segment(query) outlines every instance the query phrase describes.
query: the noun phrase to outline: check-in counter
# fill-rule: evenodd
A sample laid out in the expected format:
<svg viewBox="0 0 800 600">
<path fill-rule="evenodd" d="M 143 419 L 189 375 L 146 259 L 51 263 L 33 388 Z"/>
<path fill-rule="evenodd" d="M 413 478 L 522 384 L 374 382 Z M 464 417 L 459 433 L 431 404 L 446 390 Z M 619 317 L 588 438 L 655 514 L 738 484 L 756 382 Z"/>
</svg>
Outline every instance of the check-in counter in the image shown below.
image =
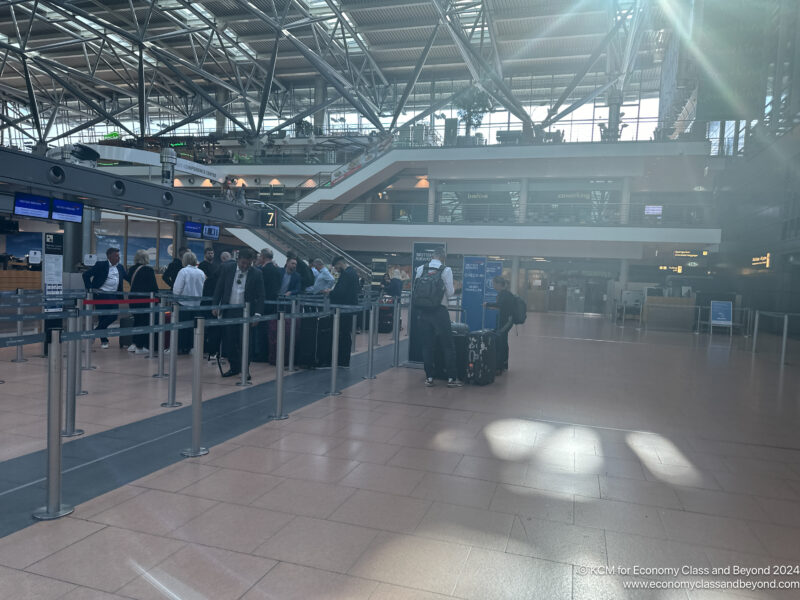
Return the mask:
<svg viewBox="0 0 800 600">
<path fill-rule="evenodd" d="M 646 300 L 642 317 L 642 321 L 648 328 L 678 331 L 693 331 L 696 326 L 697 311 L 694 298 L 674 297 L 664 297 L 648 296 Z"/>
</svg>

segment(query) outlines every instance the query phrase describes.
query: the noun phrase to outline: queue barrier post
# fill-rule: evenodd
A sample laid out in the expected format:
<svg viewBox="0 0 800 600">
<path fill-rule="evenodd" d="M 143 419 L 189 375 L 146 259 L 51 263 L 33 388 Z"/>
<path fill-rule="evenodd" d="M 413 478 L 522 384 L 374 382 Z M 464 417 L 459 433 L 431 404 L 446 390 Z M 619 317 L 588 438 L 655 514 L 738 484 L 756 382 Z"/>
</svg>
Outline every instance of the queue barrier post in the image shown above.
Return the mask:
<svg viewBox="0 0 800 600">
<path fill-rule="evenodd" d="M 82 353 L 84 346 L 83 341 L 76 341 L 77 349 L 77 362 L 75 378 L 76 378 L 76 396 L 88 395 L 88 391 L 82 389 L 82 374 L 83 368 Z M 77 331 L 83 331 L 82 326 L 84 322 L 80 315 L 84 308 L 84 303 L 83 299 L 78 299 L 77 302 L 78 315 L 76 320 L 77 324 Z"/>
<path fill-rule="evenodd" d="M 288 415 L 284 413 L 283 408 L 284 383 L 285 345 L 285 314 L 282 310 L 279 314 L 276 341 L 276 363 L 275 367 L 276 371 L 275 379 L 276 383 L 276 404 L 275 413 L 270 417 L 276 420 L 283 420 L 288 419 Z"/>
<path fill-rule="evenodd" d="M 84 358 L 85 362 L 83 368 L 85 370 L 93 370 L 97 367 L 92 366 L 91 358 L 93 339 L 88 337 L 85 341 L 85 349 L 84 347 L 85 354 Z M 85 331 L 91 331 L 93 328 L 93 315 L 88 313 L 85 317 Z M 93 300 L 93 292 L 89 291 L 87 294 L 87 300 L 89 301 Z M 93 304 L 89 304 L 89 311 L 94 312 Z"/>
<path fill-rule="evenodd" d="M 752 353 L 755 354 L 757 349 L 758 334 L 760 315 L 760 311 L 756 309 L 755 313 L 754 326 L 752 346 Z"/>
<path fill-rule="evenodd" d="M 150 292 L 150 305 L 149 324 L 151 328 L 155 326 L 155 309 L 156 305 L 154 292 Z M 152 329 L 148 335 L 148 353 L 147 358 L 150 359 L 155 358 L 154 339 L 154 333 Z"/>
<path fill-rule="evenodd" d="M 84 434 L 83 430 L 75 428 L 76 416 L 76 400 L 77 392 L 76 388 L 77 378 L 76 374 L 80 369 L 78 358 L 78 340 L 72 340 L 67 342 L 66 389 L 66 394 L 64 428 L 61 433 L 61 437 L 74 437 Z M 67 331 L 71 333 L 77 332 L 78 328 L 78 317 L 73 314 L 67 318 Z"/>
<path fill-rule="evenodd" d="M 169 408 L 179 407 L 183 404 L 176 401 L 177 360 L 178 348 L 178 330 L 175 326 L 179 320 L 180 309 L 177 301 L 174 302 L 171 320 L 170 345 L 170 353 L 168 381 L 168 401 L 161 404 L 162 407 Z"/>
<path fill-rule="evenodd" d="M 369 314 L 369 319 L 368 348 L 367 375 L 362 378 L 369 380 L 376 378 L 374 374 L 374 355 L 375 337 L 374 333 L 377 328 L 377 318 L 378 304 L 373 304 L 370 309 Z"/>
<path fill-rule="evenodd" d="M 75 508 L 61 503 L 61 482 L 62 444 L 61 435 L 62 403 L 62 351 L 60 339 L 61 335 L 61 329 L 54 329 L 50 331 L 51 339 L 48 355 L 48 383 L 47 460 L 46 505 L 33 512 L 33 518 L 39 520 L 53 520 L 72 513 Z"/>
<path fill-rule="evenodd" d="M 339 346 L 339 340 L 340 324 L 341 308 L 336 307 L 333 318 L 331 356 L 331 369 L 330 388 L 327 394 L 333 396 L 340 395 L 340 392 L 336 390 L 337 380 Z"/>
<path fill-rule="evenodd" d="M 18 344 L 16 347 L 16 357 L 10 362 L 19 363 L 23 363 L 28 361 L 24 357 L 22 344 Z M 23 313 L 22 301 L 23 299 L 22 294 L 23 290 L 18 288 L 17 291 L 17 315 L 22 317 Z M 23 336 L 23 321 L 18 319 L 16 327 L 16 336 Z"/>
<path fill-rule="evenodd" d="M 195 328 L 193 334 L 193 346 L 195 350 L 192 356 L 192 426 L 191 447 L 182 451 L 181 455 L 185 457 L 195 457 L 205 455 L 209 452 L 207 448 L 201 446 L 202 426 L 202 384 L 200 375 L 202 366 L 203 353 L 202 352 L 205 328 L 205 318 L 197 318 Z"/>
<path fill-rule="evenodd" d="M 250 377 L 249 368 L 249 345 L 250 323 L 248 319 L 250 318 L 250 302 L 244 304 L 245 306 L 243 312 L 244 321 L 242 325 L 242 329 L 241 376 L 241 380 L 235 385 L 240 386 L 247 386 L 252 384 L 248 381 Z"/>
<path fill-rule="evenodd" d="M 357 326 L 358 316 L 361 316 L 363 323 L 364 310 L 360 313 L 353 313 L 352 316 L 351 339 L 351 353 L 354 353 L 356 350 Z"/>
<path fill-rule="evenodd" d="M 399 340 L 400 336 L 400 323 L 402 311 L 401 308 L 401 302 L 400 298 L 395 298 L 393 309 L 393 329 L 392 333 L 393 339 L 393 367 L 398 367 L 400 363 L 399 355 L 400 356 Z"/>
<path fill-rule="evenodd" d="M 159 324 L 162 328 L 159 332 L 158 341 L 158 349 L 157 354 L 158 372 L 152 376 L 155 378 L 164 378 L 165 376 L 164 372 L 165 338 L 166 331 L 163 328 L 166 324 L 166 314 L 164 311 L 160 311 L 159 316 Z"/>
<path fill-rule="evenodd" d="M 782 348 L 781 353 L 781 367 L 786 364 L 786 356 L 788 336 L 789 320 L 789 315 L 784 313 L 783 318 Z"/>
<path fill-rule="evenodd" d="M 290 325 L 289 355 L 288 371 L 293 373 L 296 369 L 295 366 L 295 353 L 297 329 L 297 318 L 292 317 Z M 298 304 L 297 300 L 292 300 L 291 311 L 294 316 L 298 311 Z"/>
</svg>

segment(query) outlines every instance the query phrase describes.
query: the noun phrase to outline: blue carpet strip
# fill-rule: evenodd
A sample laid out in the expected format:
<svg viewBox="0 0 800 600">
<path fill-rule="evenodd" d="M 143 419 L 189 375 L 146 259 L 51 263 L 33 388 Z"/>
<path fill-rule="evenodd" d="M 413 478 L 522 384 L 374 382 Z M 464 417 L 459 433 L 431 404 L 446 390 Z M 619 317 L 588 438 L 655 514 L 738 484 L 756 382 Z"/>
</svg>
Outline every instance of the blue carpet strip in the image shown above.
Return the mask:
<svg viewBox="0 0 800 600">
<path fill-rule="evenodd" d="M 62 462 L 62 503 L 75 506 L 183 460 L 180 451 L 191 445 L 191 406 L 186 406 L 163 414 L 72 441 L 63 445 Z M 203 405 L 202 445 L 214 452 L 213 447 L 268 422 L 275 409 L 275 382 L 271 381 L 206 401 Z M 32 511 L 45 504 L 46 449 L 0 463 L 0 538 L 33 524 Z M 327 396 L 330 379 L 330 369 L 299 371 L 284 378 L 284 411 L 288 414 Z M 336 383 L 340 390 L 360 382 L 366 373 L 367 353 L 352 356 L 350 369 L 339 369 Z M 373 370 L 376 374 L 391 368 L 393 349 L 391 344 L 375 349 Z M 407 340 L 401 343 L 401 355 L 407 352 Z"/>
</svg>

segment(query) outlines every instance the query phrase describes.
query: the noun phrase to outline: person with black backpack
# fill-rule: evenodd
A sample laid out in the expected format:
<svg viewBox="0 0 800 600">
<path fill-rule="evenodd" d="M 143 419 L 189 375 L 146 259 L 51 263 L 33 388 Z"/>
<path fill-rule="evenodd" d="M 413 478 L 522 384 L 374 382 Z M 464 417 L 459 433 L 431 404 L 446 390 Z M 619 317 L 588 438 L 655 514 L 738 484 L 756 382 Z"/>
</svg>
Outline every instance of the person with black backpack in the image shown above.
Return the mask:
<svg viewBox="0 0 800 600">
<path fill-rule="evenodd" d="M 484 303 L 484 307 L 498 310 L 497 324 L 495 330 L 497 335 L 496 366 L 496 375 L 501 375 L 503 371 L 508 370 L 509 349 L 508 344 L 508 335 L 511 328 L 516 322 L 515 311 L 518 298 L 508 288 L 508 282 L 501 276 L 497 276 L 492 279 L 493 286 L 497 293 L 496 302 Z"/>
<path fill-rule="evenodd" d="M 416 326 L 421 334 L 425 375 L 425 386 L 430 387 L 434 385 L 434 360 L 436 343 L 441 346 L 445 369 L 448 378 L 447 387 L 460 387 L 464 384 L 457 378 L 456 355 L 447 303 L 447 299 L 454 294 L 453 274 L 451 269 L 444 265 L 445 255 L 440 251 L 435 251 L 430 262 L 426 265 L 420 265 L 417 270 L 413 288 L 411 301 L 417 316 Z"/>
</svg>

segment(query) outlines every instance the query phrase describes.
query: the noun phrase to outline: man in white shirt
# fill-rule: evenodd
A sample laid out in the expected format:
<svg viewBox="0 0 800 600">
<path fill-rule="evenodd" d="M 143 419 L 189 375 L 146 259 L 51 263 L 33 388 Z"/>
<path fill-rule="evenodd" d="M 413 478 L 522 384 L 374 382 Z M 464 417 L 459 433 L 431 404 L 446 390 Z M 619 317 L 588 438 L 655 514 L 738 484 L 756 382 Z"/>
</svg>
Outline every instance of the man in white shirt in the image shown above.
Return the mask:
<svg viewBox="0 0 800 600">
<path fill-rule="evenodd" d="M 312 263 L 312 271 L 315 277 L 314 285 L 306 288 L 306 292 L 310 294 L 319 294 L 334 287 L 335 283 L 335 278 L 325 266 L 321 258 L 316 258 Z"/>
<path fill-rule="evenodd" d="M 107 260 L 98 262 L 82 275 L 86 289 L 95 290 L 94 299 L 101 300 L 118 299 L 123 289 L 123 280 L 127 279 L 126 271 L 120 263 L 120 251 L 116 248 L 108 248 L 106 252 Z M 95 330 L 106 330 L 117 318 L 117 314 L 106 314 L 98 316 L 98 323 Z M 114 310 L 118 308 L 118 304 L 102 304 L 96 306 L 96 310 Z M 107 337 L 101 337 L 101 347 L 107 349 L 109 345 Z"/>
<path fill-rule="evenodd" d="M 415 325 L 420 333 L 422 341 L 424 367 L 426 376 L 425 385 L 429 387 L 434 386 L 434 364 L 435 348 L 437 344 L 441 345 L 448 381 L 448 387 L 460 387 L 464 384 L 457 377 L 455 344 L 452 337 L 450 317 L 447 308 L 449 298 L 455 294 L 452 269 L 444 265 L 445 255 L 443 251 L 435 251 L 429 264 L 418 266 L 412 300 L 418 321 Z M 418 285 L 424 273 L 431 284 L 428 288 L 431 292 L 422 297 L 422 287 Z M 440 294 L 441 298 L 433 297 Z"/>
</svg>

